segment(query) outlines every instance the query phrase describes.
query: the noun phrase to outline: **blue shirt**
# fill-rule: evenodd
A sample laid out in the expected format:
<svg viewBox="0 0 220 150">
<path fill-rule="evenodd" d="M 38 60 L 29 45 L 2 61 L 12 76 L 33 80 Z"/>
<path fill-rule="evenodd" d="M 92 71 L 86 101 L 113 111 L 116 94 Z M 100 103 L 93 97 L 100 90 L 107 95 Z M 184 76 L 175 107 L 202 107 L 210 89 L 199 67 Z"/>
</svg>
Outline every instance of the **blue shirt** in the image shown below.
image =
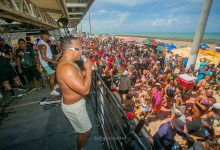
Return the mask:
<svg viewBox="0 0 220 150">
<path fill-rule="evenodd" d="M 182 63 L 183 66 L 186 67 L 188 62 L 188 59 L 184 59 Z"/>
<path fill-rule="evenodd" d="M 200 62 L 200 68 L 204 68 L 202 67 L 209 65 L 205 62 Z"/>
<path fill-rule="evenodd" d="M 162 124 L 154 136 L 153 135 L 155 149 L 170 149 L 172 146 L 174 142 L 174 138 L 176 134 L 178 134 L 183 137 L 187 138 L 188 137 L 188 133 L 187 135 L 186 133 L 182 131 L 178 131 L 178 130 L 172 128 L 170 123 L 168 122 L 163 124 Z"/>
</svg>

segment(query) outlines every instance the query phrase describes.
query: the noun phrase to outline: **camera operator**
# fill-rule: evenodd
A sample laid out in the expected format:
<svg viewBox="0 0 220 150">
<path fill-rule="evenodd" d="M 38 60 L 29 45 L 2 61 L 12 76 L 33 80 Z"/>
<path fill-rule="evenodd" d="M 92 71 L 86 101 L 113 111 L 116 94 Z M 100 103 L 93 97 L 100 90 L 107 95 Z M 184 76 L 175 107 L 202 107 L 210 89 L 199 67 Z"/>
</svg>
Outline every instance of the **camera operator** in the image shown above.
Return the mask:
<svg viewBox="0 0 220 150">
<path fill-rule="evenodd" d="M 77 150 L 82 150 L 87 141 L 90 134 L 90 131 L 92 127 L 86 108 L 86 103 L 84 97 L 89 93 L 91 84 L 92 75 L 92 66 L 90 60 L 84 58 L 82 63 L 85 70 L 82 71 L 80 66 L 77 65 L 77 61 L 81 59 L 81 48 L 79 39 L 75 37 L 69 37 L 62 40 L 63 54 L 57 65 L 57 80 L 61 89 L 63 97 L 62 104 L 62 109 L 67 118 L 70 122 L 73 127 L 78 134 L 77 143 Z"/>
</svg>

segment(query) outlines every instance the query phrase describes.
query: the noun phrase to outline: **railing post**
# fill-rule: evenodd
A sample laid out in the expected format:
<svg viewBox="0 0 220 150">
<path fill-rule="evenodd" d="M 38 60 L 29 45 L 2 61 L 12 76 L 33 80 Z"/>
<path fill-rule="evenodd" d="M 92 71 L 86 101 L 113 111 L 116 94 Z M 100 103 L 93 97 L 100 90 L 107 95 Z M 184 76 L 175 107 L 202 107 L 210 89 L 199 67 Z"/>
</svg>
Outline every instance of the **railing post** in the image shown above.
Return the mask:
<svg viewBox="0 0 220 150">
<path fill-rule="evenodd" d="M 143 127 L 145 123 L 145 122 L 142 118 L 138 123 L 135 129 L 134 128 L 134 132 L 138 135 Z"/>
<path fill-rule="evenodd" d="M 93 81 L 94 85 L 94 90 L 95 104 L 95 113 L 97 116 L 98 110 L 98 98 L 97 93 L 98 95 L 97 90 L 97 81 L 98 83 L 97 78 L 97 73 L 98 72 L 94 71 L 94 83 Z"/>
</svg>

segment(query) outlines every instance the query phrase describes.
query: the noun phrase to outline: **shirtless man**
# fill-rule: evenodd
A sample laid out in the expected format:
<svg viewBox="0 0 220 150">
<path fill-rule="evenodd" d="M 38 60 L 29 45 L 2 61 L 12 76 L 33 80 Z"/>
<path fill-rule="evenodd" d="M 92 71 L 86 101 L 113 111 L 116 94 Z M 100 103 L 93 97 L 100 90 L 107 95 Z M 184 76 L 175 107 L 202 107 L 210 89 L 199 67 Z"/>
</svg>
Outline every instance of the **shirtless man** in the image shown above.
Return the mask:
<svg viewBox="0 0 220 150">
<path fill-rule="evenodd" d="M 85 72 L 82 72 L 75 62 L 80 59 L 81 55 L 80 46 L 80 41 L 76 38 L 71 37 L 73 38 L 70 38 L 64 39 L 62 44 L 63 46 L 63 55 L 61 59 L 59 61 L 57 65 L 57 80 L 61 89 L 63 96 L 62 109 L 64 113 L 77 133 L 78 133 L 77 144 L 77 150 L 82 150 L 87 141 L 88 138 L 90 134 L 90 131 L 92 127 L 86 108 L 85 100 L 83 97 L 87 95 L 89 92 L 91 84 L 91 78 L 92 68 L 90 60 L 88 60 L 84 61 L 84 64 Z"/>
</svg>

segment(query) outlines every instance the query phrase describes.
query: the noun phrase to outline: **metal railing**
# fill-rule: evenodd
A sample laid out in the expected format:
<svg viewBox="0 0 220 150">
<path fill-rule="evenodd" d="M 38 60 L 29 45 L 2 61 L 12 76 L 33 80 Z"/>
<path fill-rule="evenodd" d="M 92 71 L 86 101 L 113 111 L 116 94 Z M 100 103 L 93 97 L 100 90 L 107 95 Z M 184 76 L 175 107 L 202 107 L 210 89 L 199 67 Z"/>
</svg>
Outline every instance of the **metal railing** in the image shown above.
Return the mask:
<svg viewBox="0 0 220 150">
<path fill-rule="evenodd" d="M 95 112 L 96 117 L 100 126 L 102 136 L 101 138 L 105 144 L 107 150 L 122 150 L 126 149 L 133 150 L 131 149 L 138 150 L 145 150 L 152 149 L 152 147 L 150 143 L 148 143 L 146 139 L 142 138 L 141 137 L 140 133 L 139 133 L 144 124 L 142 123 L 139 124 L 135 130 L 134 127 L 126 116 L 125 112 L 123 110 L 122 106 L 120 102 L 107 87 L 98 72 L 94 72 L 93 75 L 93 79 L 92 90 L 94 98 L 93 105 Z"/>
</svg>

